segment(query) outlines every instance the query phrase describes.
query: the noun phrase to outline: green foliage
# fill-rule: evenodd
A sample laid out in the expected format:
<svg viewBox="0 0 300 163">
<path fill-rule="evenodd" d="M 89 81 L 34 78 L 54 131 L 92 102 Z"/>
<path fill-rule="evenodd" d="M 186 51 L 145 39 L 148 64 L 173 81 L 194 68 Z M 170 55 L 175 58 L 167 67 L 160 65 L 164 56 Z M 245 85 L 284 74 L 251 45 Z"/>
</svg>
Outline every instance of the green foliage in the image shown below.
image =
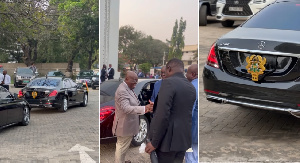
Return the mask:
<svg viewBox="0 0 300 163">
<path fill-rule="evenodd" d="M 183 34 L 186 28 L 186 21 L 183 21 L 183 20 L 182 16 L 179 23 L 179 25 L 177 20 L 176 19 L 175 24 L 173 28 L 173 31 L 170 42 L 168 39 L 167 41 L 169 44 L 169 51 L 168 60 L 174 58 L 176 58 L 181 59 L 182 55 L 182 49 L 183 49 L 185 45 L 184 41 L 185 37 Z"/>
<path fill-rule="evenodd" d="M 153 66 L 149 63 L 144 63 L 139 65 L 139 69 L 141 69 L 144 74 L 146 74 L 150 72 L 150 68 Z"/>
</svg>

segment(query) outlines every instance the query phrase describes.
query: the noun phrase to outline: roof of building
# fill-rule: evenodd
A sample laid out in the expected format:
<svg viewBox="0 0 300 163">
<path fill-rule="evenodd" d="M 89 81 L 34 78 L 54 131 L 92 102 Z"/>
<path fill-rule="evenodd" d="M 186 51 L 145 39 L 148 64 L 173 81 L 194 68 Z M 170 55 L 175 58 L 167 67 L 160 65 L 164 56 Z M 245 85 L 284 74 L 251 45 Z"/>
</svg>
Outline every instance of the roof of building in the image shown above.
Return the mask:
<svg viewBox="0 0 300 163">
<path fill-rule="evenodd" d="M 198 45 L 186 45 L 183 49 L 182 51 L 184 52 L 189 51 L 197 51 L 198 47 Z"/>
</svg>

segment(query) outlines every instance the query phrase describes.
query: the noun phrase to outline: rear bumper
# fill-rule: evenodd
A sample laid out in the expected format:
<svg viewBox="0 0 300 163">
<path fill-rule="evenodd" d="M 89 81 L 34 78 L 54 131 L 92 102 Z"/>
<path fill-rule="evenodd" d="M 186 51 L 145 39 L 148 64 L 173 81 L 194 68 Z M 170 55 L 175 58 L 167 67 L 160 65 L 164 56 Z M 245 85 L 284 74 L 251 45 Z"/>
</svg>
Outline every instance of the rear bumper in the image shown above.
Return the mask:
<svg viewBox="0 0 300 163">
<path fill-rule="evenodd" d="M 221 70 L 205 65 L 203 72 L 203 79 L 204 89 L 206 94 L 206 98 L 211 101 L 215 102 L 224 103 L 228 103 L 238 105 L 253 107 L 263 109 L 283 111 L 291 112 L 295 113 L 300 112 L 300 82 L 296 81 L 287 82 L 267 83 L 256 83 L 250 80 L 241 78 L 228 74 Z"/>
<path fill-rule="evenodd" d="M 27 99 L 25 100 L 29 103 L 30 107 L 35 108 L 57 108 L 61 107 L 61 102 L 60 104 L 57 100 L 41 99 Z"/>
</svg>

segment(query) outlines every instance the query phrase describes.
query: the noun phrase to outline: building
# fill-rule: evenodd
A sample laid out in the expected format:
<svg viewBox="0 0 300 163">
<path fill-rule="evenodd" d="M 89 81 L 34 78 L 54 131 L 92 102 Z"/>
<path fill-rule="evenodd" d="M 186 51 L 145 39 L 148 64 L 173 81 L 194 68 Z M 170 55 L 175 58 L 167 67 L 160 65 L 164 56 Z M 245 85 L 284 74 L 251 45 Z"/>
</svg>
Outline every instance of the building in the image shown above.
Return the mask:
<svg viewBox="0 0 300 163">
<path fill-rule="evenodd" d="M 198 45 L 186 45 L 182 51 L 183 52 L 182 59 L 182 60 L 184 64 L 184 68 L 186 69 L 192 64 L 197 64 L 198 58 L 194 59 L 194 54 L 197 53 L 198 55 Z"/>
</svg>

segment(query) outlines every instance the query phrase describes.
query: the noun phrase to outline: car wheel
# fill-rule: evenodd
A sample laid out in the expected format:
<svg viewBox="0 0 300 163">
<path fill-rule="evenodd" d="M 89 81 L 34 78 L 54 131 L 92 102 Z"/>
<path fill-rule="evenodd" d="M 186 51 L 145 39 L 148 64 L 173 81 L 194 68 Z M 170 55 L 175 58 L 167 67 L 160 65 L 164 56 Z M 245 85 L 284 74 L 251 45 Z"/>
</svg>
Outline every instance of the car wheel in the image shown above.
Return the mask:
<svg viewBox="0 0 300 163">
<path fill-rule="evenodd" d="M 225 20 L 227 21 L 222 21 L 221 23 L 223 27 L 232 27 L 234 23 L 234 21 L 230 20 Z"/>
<path fill-rule="evenodd" d="M 68 100 L 66 96 L 63 96 L 63 98 L 61 106 L 59 109 L 59 111 L 64 112 L 66 112 L 68 108 Z"/>
<path fill-rule="evenodd" d="M 86 92 L 83 97 L 83 102 L 81 104 L 82 107 L 86 107 L 88 102 L 88 96 Z"/>
<path fill-rule="evenodd" d="M 207 6 L 206 5 L 202 5 L 200 8 L 199 15 L 199 26 L 206 26 L 207 24 Z"/>
<path fill-rule="evenodd" d="M 29 124 L 30 118 L 30 110 L 28 106 L 24 106 L 23 111 L 23 117 L 21 122 L 20 125 L 25 126 L 27 126 Z"/>
<path fill-rule="evenodd" d="M 139 146 L 146 140 L 149 129 L 149 122 L 147 118 L 143 115 L 144 116 L 140 116 L 140 120 L 139 123 L 140 123 L 139 127 L 139 131 L 137 135 L 133 137 L 133 139 L 131 143 L 134 146 Z"/>
</svg>

